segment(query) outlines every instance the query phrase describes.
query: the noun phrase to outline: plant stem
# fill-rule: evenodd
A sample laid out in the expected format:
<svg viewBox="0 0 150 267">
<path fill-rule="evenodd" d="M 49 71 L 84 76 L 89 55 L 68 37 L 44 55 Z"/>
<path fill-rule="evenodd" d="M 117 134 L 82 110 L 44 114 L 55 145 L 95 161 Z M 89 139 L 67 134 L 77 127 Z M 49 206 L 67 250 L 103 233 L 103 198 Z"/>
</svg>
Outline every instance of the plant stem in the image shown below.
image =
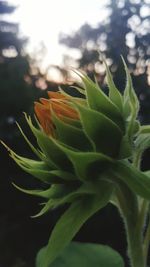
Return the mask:
<svg viewBox="0 0 150 267">
<path fill-rule="evenodd" d="M 143 248 L 144 250 L 144 258 L 147 259 L 149 246 L 150 240 L 150 218 L 148 224 L 148 225 L 146 230 L 144 242 Z"/>
<path fill-rule="evenodd" d="M 126 184 L 115 177 L 116 185 L 116 189 L 115 194 L 117 199 L 116 204 L 119 209 L 121 215 L 122 215 L 125 225 L 127 238 L 128 250 L 128 254 L 130 261 L 130 266 L 133 267 L 146 267 L 148 250 L 150 239 L 150 221 L 145 235 L 145 241 L 143 235 L 145 224 L 146 219 L 148 214 L 149 201 L 146 200 L 136 195 Z M 141 157 L 141 152 L 137 151 L 134 154 L 133 158 L 133 162 L 132 164 L 138 169 L 140 169 Z"/>
<path fill-rule="evenodd" d="M 123 218 L 125 225 L 127 237 L 128 249 L 128 254 L 130 261 L 130 266 L 133 267 L 146 267 L 145 264 L 146 260 L 144 259 L 143 244 L 143 226 L 145 222 L 145 220 L 146 206 L 147 206 L 145 202 L 144 201 L 142 206 L 139 212 L 138 200 L 137 196 L 128 188 L 127 188 L 125 184 L 121 183 L 119 183 L 119 185 L 116 189 L 116 195 L 118 202 L 119 206 L 118 207 Z"/>
<path fill-rule="evenodd" d="M 142 152 L 141 152 L 137 151 L 139 152 L 134 153 L 133 160 L 133 166 L 134 166 L 138 169 L 140 169 L 141 161 Z"/>
<path fill-rule="evenodd" d="M 128 247 L 128 253 L 130 260 L 131 267 L 146 267 L 145 265 L 145 261 L 144 257 L 143 248 L 142 231 L 137 231 L 136 228 L 131 227 L 131 225 L 128 225 L 128 221 L 126 224 L 127 235 Z"/>
</svg>

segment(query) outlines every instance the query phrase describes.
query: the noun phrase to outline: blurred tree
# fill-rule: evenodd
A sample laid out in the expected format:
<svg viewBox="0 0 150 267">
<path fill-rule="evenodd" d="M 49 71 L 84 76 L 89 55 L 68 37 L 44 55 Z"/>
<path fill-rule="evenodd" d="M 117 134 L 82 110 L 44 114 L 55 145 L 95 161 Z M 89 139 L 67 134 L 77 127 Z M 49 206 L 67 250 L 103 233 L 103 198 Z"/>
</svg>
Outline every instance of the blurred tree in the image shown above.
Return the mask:
<svg viewBox="0 0 150 267">
<path fill-rule="evenodd" d="M 15 123 L 16 120 L 20 122 L 22 127 L 24 124 L 23 111 L 30 113 L 33 106 L 33 102 L 43 91 L 37 89 L 37 82 L 39 78 L 39 70 L 36 68 L 36 73 L 32 74 L 33 70 L 31 70 L 29 57 L 25 55 L 24 48 L 26 44 L 27 40 L 19 37 L 19 28 L 18 24 L 7 21 L 7 15 L 11 15 L 14 11 L 15 7 L 10 5 L 5 1 L 0 1 L 0 139 L 6 143 L 16 151 L 23 151 L 27 154 L 31 153 L 20 134 Z M 36 227 L 36 222 L 34 222 L 29 219 L 29 215 L 34 213 L 34 200 L 31 199 L 29 202 L 25 201 L 25 196 L 16 191 L 11 184 L 11 179 L 13 179 L 22 176 L 22 184 L 28 183 L 29 180 L 24 177 L 22 173 L 11 160 L 6 150 L 0 143 L 0 225 L 0 266 L 33 266 L 35 265 L 30 265 L 36 252 L 36 247 L 40 238 L 36 242 L 33 238 L 32 234 L 36 236 L 39 231 Z M 25 259 L 27 264 L 23 263 Z"/>
<path fill-rule="evenodd" d="M 18 24 L 7 21 L 6 15 L 11 14 L 15 10 L 15 6 L 11 6 L 5 1 L 0 1 L 0 115 L 0 137 L 3 139 L 9 138 L 13 139 L 15 132 L 14 122 L 19 119 L 22 115 L 22 111 L 29 111 L 33 102 L 33 100 L 38 93 L 38 92 L 32 84 L 32 77 L 30 71 L 30 66 L 28 57 L 24 53 L 24 47 L 27 41 L 25 38 L 19 38 L 19 29 Z"/>
<path fill-rule="evenodd" d="M 120 55 L 122 54 L 127 64 L 134 75 L 133 79 L 135 88 L 140 98 L 142 107 L 141 112 L 141 120 L 147 123 L 150 118 L 150 111 L 149 107 L 150 95 L 150 91 L 148 88 L 148 78 L 150 80 L 150 75 L 149 71 L 150 67 L 150 62 L 149 58 L 150 54 L 150 49 L 149 45 L 150 41 L 150 2 L 147 0 L 111 0 L 105 8 L 108 14 L 107 18 L 96 27 L 93 27 L 87 24 L 83 25 L 79 30 L 70 36 L 63 34 L 60 35 L 60 43 L 64 44 L 71 48 L 76 48 L 81 50 L 81 57 L 78 61 L 80 67 L 86 70 L 90 75 L 94 73 L 99 76 L 100 81 L 104 79 L 104 69 L 102 65 L 99 61 L 99 56 L 98 49 L 106 56 L 108 64 L 110 65 L 112 73 L 114 71 L 114 78 L 117 85 L 121 90 L 123 88 L 122 84 L 124 72 L 123 71 Z"/>
</svg>

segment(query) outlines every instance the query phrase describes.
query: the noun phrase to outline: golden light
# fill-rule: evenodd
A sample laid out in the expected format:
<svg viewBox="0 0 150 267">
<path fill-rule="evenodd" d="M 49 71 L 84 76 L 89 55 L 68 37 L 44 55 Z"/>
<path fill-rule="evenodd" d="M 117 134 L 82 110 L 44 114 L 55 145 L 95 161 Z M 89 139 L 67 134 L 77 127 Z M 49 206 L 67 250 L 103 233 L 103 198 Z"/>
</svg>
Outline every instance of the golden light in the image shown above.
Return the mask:
<svg viewBox="0 0 150 267">
<path fill-rule="evenodd" d="M 74 1 L 66 0 L 54 0 L 56 1 L 48 0 L 39 1 L 37 0 L 9 0 L 9 3 L 12 4 L 19 6 L 18 7 L 13 16 L 13 19 L 19 22 L 20 26 L 20 30 L 23 35 L 29 37 L 29 44 L 27 48 L 30 54 L 35 52 L 42 45 L 44 45 L 46 50 L 43 60 L 44 61 L 40 63 L 44 66 L 48 66 L 50 64 L 61 64 L 62 60 L 62 55 L 71 53 L 71 56 L 79 57 L 79 53 L 75 50 L 71 50 L 71 52 L 64 46 L 59 44 L 59 33 L 62 32 L 67 33 L 71 33 L 77 30 L 80 26 L 86 22 L 94 26 L 107 15 L 102 10 L 102 6 L 108 2 L 108 0 L 92 0 L 94 1 L 86 0 L 78 0 Z"/>
</svg>

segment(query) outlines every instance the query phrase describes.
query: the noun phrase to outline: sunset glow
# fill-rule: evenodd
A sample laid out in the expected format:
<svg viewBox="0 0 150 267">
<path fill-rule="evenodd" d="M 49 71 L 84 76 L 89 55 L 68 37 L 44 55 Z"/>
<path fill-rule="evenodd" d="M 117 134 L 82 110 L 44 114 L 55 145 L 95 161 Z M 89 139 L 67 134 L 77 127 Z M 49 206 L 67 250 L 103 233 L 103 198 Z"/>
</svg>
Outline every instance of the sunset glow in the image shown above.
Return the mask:
<svg viewBox="0 0 150 267">
<path fill-rule="evenodd" d="M 67 53 L 68 55 L 69 51 L 65 46 L 60 45 L 58 39 L 60 32 L 71 33 L 79 28 L 83 23 L 87 22 L 94 26 L 101 20 L 105 18 L 106 15 L 102 7 L 109 1 L 105 0 L 100 1 L 98 0 L 92 0 L 94 1 L 86 0 L 81 1 L 79 0 L 74 1 L 66 0 L 61 1 L 57 0 L 53 1 L 47 0 L 40 1 L 34 0 L 26 1 L 28 0 L 10 0 L 9 3 L 12 4 L 17 5 L 18 7 L 14 14 L 11 16 L 11 20 L 17 21 L 20 25 L 20 30 L 21 34 L 29 38 L 29 43 L 27 49 L 30 54 L 35 53 L 43 44 L 45 47 L 45 52 L 44 57 L 42 61 L 43 66 L 47 66 L 50 64 L 60 64 L 62 61 L 62 54 Z M 80 56 L 76 50 L 71 51 L 71 55 Z"/>
</svg>

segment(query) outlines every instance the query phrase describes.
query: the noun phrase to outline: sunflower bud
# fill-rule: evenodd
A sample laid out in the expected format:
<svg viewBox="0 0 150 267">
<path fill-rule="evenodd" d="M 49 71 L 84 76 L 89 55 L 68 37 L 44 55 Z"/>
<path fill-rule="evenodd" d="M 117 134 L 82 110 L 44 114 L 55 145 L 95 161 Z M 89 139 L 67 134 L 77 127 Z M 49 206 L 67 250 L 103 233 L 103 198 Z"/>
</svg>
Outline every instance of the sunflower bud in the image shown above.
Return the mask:
<svg viewBox="0 0 150 267">
<path fill-rule="evenodd" d="M 24 137 L 31 148 L 38 158 L 38 160 L 27 159 L 18 155 L 12 151 L 10 152 L 12 157 L 21 168 L 47 185 L 47 190 L 33 190 L 19 189 L 26 193 L 43 197 L 47 200 L 43 208 L 37 216 L 41 215 L 54 208 L 65 203 L 70 203 L 71 205 L 69 209 L 60 220 L 56 226 L 49 243 L 45 262 L 42 266 L 47 267 L 61 250 L 71 239 L 84 222 L 94 213 L 108 203 L 116 185 L 121 180 L 133 191 L 143 197 L 150 199 L 150 192 L 148 184 L 146 192 L 144 182 L 149 183 L 147 176 L 131 167 L 131 163 L 136 149 L 136 143 L 139 146 L 140 125 L 137 119 L 139 108 L 139 103 L 133 88 L 131 78 L 128 70 L 124 62 L 127 80 L 127 83 L 123 95 L 117 89 L 113 81 L 111 74 L 106 64 L 107 81 L 109 89 L 109 96 L 104 93 L 97 83 L 95 83 L 87 76 L 77 71 L 75 71 L 82 81 L 82 88 L 76 88 L 83 97 L 73 97 L 67 94 L 63 90 L 48 93 L 49 99 L 40 99 L 40 101 L 35 103 L 34 110 L 38 121 L 36 128 L 33 124 L 31 118 L 25 115 L 27 122 L 37 141 L 38 148 L 34 147 L 19 127 Z M 58 246 L 57 236 L 61 236 L 62 225 L 68 224 L 68 219 L 71 225 L 68 225 L 68 234 Z"/>
</svg>

